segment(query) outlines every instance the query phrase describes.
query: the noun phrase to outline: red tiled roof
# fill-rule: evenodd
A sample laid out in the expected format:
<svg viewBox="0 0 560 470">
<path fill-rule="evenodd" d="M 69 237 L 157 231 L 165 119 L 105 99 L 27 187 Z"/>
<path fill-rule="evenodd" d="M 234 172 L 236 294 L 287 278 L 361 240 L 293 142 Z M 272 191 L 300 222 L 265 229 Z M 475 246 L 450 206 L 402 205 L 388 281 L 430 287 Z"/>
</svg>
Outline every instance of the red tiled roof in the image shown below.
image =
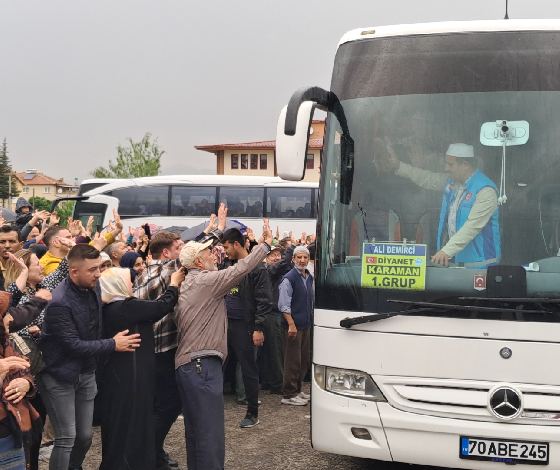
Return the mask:
<svg viewBox="0 0 560 470">
<path fill-rule="evenodd" d="M 253 149 L 267 149 L 274 150 L 276 146 L 276 140 L 270 140 L 268 141 L 262 141 L 242 143 L 233 143 L 225 144 L 207 145 L 195 146 L 196 149 L 210 152 L 214 152 L 219 150 L 230 149 L 248 150 Z M 309 139 L 309 148 L 313 148 L 322 149 L 323 145 L 323 139 Z"/>
<path fill-rule="evenodd" d="M 38 171 L 32 179 L 24 179 L 26 172 L 15 172 L 15 175 L 22 185 L 26 186 L 31 185 L 54 185 L 64 187 L 71 187 L 72 185 L 68 184 L 61 180 L 56 179 L 39 172 Z"/>
</svg>

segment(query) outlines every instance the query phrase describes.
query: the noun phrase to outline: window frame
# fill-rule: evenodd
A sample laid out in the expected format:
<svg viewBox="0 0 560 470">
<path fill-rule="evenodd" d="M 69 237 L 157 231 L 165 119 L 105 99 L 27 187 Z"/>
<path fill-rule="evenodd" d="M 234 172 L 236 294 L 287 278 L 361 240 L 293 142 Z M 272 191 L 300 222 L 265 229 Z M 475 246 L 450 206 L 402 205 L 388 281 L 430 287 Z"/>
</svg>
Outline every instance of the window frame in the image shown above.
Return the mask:
<svg viewBox="0 0 560 470">
<path fill-rule="evenodd" d="M 267 166 L 268 154 L 260 154 L 259 158 L 259 162 L 260 166 L 258 167 L 262 170 L 267 170 Z M 263 164 L 264 161 L 264 166 Z M 264 156 L 264 160 L 263 158 Z"/>
<path fill-rule="evenodd" d="M 241 154 L 241 164 L 240 169 L 244 170 L 249 169 L 249 165 L 248 158 L 249 154 Z"/>
<path fill-rule="evenodd" d="M 44 187 L 44 194 L 51 194 L 51 188 L 50 186 L 48 187 Z"/>
<path fill-rule="evenodd" d="M 250 154 L 250 169 L 253 170 L 258 170 L 259 168 L 259 155 L 257 154 Z"/>
<path fill-rule="evenodd" d="M 230 158 L 231 169 L 235 169 L 235 170 L 239 169 L 239 154 L 232 154 L 231 153 Z M 234 163 L 235 161 L 235 165 L 234 167 Z"/>
<path fill-rule="evenodd" d="M 306 153 L 306 170 L 309 170 L 314 169 L 314 161 L 315 155 L 312 153 Z M 313 157 L 311 158 L 308 157 Z"/>
</svg>

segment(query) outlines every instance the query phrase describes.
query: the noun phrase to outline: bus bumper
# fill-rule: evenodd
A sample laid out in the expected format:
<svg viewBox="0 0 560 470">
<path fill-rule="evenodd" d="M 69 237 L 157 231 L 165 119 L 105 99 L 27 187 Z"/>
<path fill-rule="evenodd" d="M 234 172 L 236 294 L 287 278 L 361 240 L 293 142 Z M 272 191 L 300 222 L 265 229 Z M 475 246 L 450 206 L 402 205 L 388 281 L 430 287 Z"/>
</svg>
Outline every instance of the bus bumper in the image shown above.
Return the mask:
<svg viewBox="0 0 560 470">
<path fill-rule="evenodd" d="M 498 462 L 459 459 L 460 436 L 543 442 L 549 442 L 549 462 L 547 468 L 560 468 L 560 435 L 556 426 L 518 425 L 511 423 L 494 423 L 428 416 L 397 410 L 388 403 L 379 403 L 340 396 L 321 389 L 312 380 L 312 393 L 311 436 L 314 449 L 332 453 L 371 459 L 454 468 L 475 469 L 487 469 L 499 466 Z M 366 440 L 353 437 L 352 428 L 366 428 L 373 439 Z M 518 463 L 517 468 L 539 468 L 540 465 L 529 465 Z"/>
</svg>

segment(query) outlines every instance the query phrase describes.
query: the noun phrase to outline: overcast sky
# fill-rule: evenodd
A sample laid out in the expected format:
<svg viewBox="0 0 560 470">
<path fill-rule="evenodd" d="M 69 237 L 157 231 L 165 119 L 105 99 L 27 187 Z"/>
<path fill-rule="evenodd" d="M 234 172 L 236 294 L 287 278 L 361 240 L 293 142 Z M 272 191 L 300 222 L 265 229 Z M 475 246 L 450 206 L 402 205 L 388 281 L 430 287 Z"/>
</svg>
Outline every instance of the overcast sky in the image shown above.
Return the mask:
<svg viewBox="0 0 560 470">
<path fill-rule="evenodd" d="M 346 31 L 360 27 L 419 22 L 503 18 L 505 0 L 389 0 L 308 1 L 304 0 L 184 1 L 108 1 L 0 0 L 0 139 L 6 138 L 12 165 L 18 171 L 35 168 L 53 177 L 63 177 L 68 182 L 85 179 L 92 169 L 116 158 L 116 146 L 126 144 L 127 136 L 139 141 L 146 131 L 156 137 L 163 151 L 163 174 L 215 173 L 215 158 L 212 154 L 195 150 L 194 145 L 274 139 L 278 113 L 294 91 L 304 85 L 318 85 L 328 89 L 337 42 Z M 560 18 L 560 2 L 510 0 L 510 18 Z"/>
</svg>

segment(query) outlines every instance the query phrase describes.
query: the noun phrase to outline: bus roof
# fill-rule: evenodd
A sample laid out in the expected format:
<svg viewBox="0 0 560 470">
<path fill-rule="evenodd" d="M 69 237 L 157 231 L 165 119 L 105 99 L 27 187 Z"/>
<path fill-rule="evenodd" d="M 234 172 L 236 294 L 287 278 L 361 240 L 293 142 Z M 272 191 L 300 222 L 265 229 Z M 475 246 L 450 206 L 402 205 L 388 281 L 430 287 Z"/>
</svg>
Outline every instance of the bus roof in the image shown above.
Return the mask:
<svg viewBox="0 0 560 470">
<path fill-rule="evenodd" d="M 135 186 L 181 185 L 201 185 L 224 186 L 254 186 L 281 187 L 285 186 L 307 188 L 318 188 L 318 183 L 312 182 L 297 182 L 285 181 L 278 177 L 246 176 L 218 175 L 170 175 L 166 176 L 159 176 L 128 179 L 102 180 L 107 184 L 91 190 L 83 195 L 91 196 L 118 189 Z M 89 184 L 96 180 L 88 180 Z"/>
<path fill-rule="evenodd" d="M 452 33 L 490 32 L 519 31 L 560 31 L 560 20 L 556 19 L 539 20 L 535 19 L 517 19 L 515 20 L 499 20 L 465 21 L 410 24 L 382 26 L 376 27 L 355 29 L 346 33 L 339 42 L 338 47 L 348 42 L 374 38 L 400 36 L 441 34 Z"/>
</svg>

